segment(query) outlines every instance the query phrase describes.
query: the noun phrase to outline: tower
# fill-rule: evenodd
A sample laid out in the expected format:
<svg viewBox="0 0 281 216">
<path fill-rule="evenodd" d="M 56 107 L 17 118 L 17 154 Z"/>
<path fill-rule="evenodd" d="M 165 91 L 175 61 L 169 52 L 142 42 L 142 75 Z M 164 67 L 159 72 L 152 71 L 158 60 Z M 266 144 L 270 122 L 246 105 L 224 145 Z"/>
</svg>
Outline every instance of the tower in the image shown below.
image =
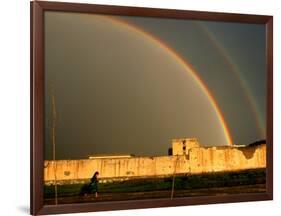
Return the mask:
<svg viewBox="0 0 281 216">
<path fill-rule="evenodd" d="M 200 147 L 200 146 L 196 138 L 182 138 L 180 139 L 173 139 L 172 142 L 172 155 L 188 155 L 188 153 L 189 149 L 193 148 Z"/>
</svg>

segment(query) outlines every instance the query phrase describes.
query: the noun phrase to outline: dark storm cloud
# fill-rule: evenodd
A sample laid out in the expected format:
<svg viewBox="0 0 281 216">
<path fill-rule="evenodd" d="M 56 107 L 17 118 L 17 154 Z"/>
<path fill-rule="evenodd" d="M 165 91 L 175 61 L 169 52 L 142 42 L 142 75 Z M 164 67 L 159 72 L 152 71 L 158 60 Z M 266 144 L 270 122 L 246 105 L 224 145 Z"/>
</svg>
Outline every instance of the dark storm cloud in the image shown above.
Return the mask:
<svg viewBox="0 0 281 216">
<path fill-rule="evenodd" d="M 45 18 L 46 23 L 45 36 L 46 49 L 45 62 L 45 96 L 46 119 L 45 140 L 45 159 L 51 159 L 51 141 L 50 137 L 51 113 L 50 97 L 53 91 L 56 99 L 57 118 L 57 158 L 82 158 L 90 154 L 133 153 L 143 155 L 161 155 L 166 154 L 172 138 L 183 137 L 197 137 L 202 144 L 213 145 L 223 145 L 225 140 L 217 120 L 208 101 L 194 82 L 166 53 L 154 48 L 142 38 L 116 28 L 106 21 L 100 21 L 96 16 L 63 13 L 57 12 L 47 12 Z M 245 92 L 238 87 L 239 83 L 215 47 L 194 21 L 188 21 L 122 17 L 165 41 L 193 65 L 214 95 L 226 119 L 235 143 L 247 143 L 261 138 L 256 126 L 255 117 L 244 96 Z M 264 27 L 259 25 L 247 26 L 239 24 L 216 25 L 205 23 L 218 38 L 230 37 L 231 41 L 222 41 L 223 45 L 230 51 L 235 58 L 235 62 L 243 68 L 242 73 L 249 79 L 254 79 L 248 84 L 255 94 L 255 98 L 259 106 L 263 105 L 265 98 L 263 89 L 265 84 L 264 78 L 265 74 L 263 55 Z M 240 46 L 239 52 L 235 50 L 236 46 Z M 235 25 L 234 32 L 230 26 Z M 140 45 L 135 45 L 136 39 Z M 249 59 L 249 64 L 243 58 Z M 257 65 L 253 66 L 254 62 L 258 61 Z M 256 39 L 252 40 L 253 35 Z"/>
</svg>

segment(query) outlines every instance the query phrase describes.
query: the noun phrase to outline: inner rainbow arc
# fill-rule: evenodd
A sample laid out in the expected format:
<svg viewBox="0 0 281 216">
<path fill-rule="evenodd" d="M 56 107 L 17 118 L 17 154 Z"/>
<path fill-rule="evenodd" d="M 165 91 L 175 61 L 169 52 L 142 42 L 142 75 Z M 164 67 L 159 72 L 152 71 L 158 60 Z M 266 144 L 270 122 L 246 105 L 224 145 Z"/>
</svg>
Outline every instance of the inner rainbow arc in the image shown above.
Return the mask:
<svg viewBox="0 0 281 216">
<path fill-rule="evenodd" d="M 221 111 L 214 97 L 210 91 L 207 86 L 199 76 L 198 74 L 199 74 L 193 67 L 193 66 L 180 56 L 173 48 L 169 46 L 164 42 L 157 38 L 153 35 L 139 28 L 124 20 L 122 20 L 112 16 L 106 16 L 100 15 L 107 19 L 115 23 L 120 24 L 126 27 L 130 30 L 134 31 L 140 34 L 153 42 L 163 49 L 173 57 L 179 64 L 183 66 L 186 71 L 189 72 L 194 79 L 195 80 L 206 95 L 212 106 L 218 118 L 223 130 L 225 138 L 227 142 L 226 145 L 233 145 L 233 141 L 228 127 Z"/>
</svg>

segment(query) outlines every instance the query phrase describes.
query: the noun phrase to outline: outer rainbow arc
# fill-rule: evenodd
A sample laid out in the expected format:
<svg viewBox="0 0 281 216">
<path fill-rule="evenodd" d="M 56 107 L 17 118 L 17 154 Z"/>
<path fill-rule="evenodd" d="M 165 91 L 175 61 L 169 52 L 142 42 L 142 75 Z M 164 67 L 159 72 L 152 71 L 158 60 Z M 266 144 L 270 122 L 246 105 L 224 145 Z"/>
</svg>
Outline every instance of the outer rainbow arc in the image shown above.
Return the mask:
<svg viewBox="0 0 281 216">
<path fill-rule="evenodd" d="M 197 82 L 199 86 L 203 91 L 204 92 L 211 103 L 213 107 L 221 125 L 224 132 L 225 137 L 227 141 L 227 145 L 233 145 L 233 141 L 229 131 L 229 129 L 218 105 L 214 98 L 214 97 L 208 89 L 206 85 L 198 75 L 198 74 L 191 64 L 187 62 L 172 48 L 170 47 L 164 42 L 147 32 L 135 26 L 130 23 L 112 16 L 105 16 L 101 15 L 102 17 L 111 21 L 115 23 L 121 24 L 129 29 L 134 31 L 138 33 L 147 38 L 155 43 L 160 47 L 166 51 L 181 65 L 185 68 L 188 73 L 189 71 L 192 76 Z"/>
<path fill-rule="evenodd" d="M 225 61 L 229 66 L 238 80 L 240 81 L 241 86 L 245 92 L 245 96 L 248 102 L 254 113 L 255 121 L 257 122 L 257 126 L 260 134 L 264 137 L 265 132 L 265 128 L 262 120 L 258 111 L 255 101 L 252 94 L 251 95 L 251 91 L 246 83 L 245 79 L 241 78 L 240 68 L 234 63 L 229 54 L 222 45 L 218 41 L 214 35 L 209 29 L 209 28 L 201 23 L 197 23 L 198 27 L 200 27 L 200 29 L 204 31 L 208 38 L 214 45 L 222 56 L 224 57 Z"/>
</svg>

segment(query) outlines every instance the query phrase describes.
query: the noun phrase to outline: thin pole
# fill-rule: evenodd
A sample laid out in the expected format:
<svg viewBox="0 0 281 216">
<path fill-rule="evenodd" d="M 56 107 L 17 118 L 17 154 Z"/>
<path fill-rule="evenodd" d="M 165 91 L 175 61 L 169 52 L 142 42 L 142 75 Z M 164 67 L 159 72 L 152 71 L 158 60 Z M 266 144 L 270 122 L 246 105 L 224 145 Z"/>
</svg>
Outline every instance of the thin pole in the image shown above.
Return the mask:
<svg viewBox="0 0 281 216">
<path fill-rule="evenodd" d="M 55 185 L 54 183 L 55 189 L 55 204 L 56 206 L 58 204 L 58 200 L 57 195 L 58 195 L 57 184 L 57 176 L 56 172 L 57 172 L 56 153 L 56 132 L 55 134 L 56 120 L 57 114 L 56 112 L 55 97 L 53 93 L 52 98 L 52 137 L 53 153 L 54 171 L 54 177 Z"/>
<path fill-rule="evenodd" d="M 176 162 L 175 161 L 175 166 L 173 176 L 172 186 L 171 197 L 171 201 L 173 198 L 174 192 L 175 178 L 177 164 L 179 157 L 179 155 L 177 155 Z"/>
</svg>

